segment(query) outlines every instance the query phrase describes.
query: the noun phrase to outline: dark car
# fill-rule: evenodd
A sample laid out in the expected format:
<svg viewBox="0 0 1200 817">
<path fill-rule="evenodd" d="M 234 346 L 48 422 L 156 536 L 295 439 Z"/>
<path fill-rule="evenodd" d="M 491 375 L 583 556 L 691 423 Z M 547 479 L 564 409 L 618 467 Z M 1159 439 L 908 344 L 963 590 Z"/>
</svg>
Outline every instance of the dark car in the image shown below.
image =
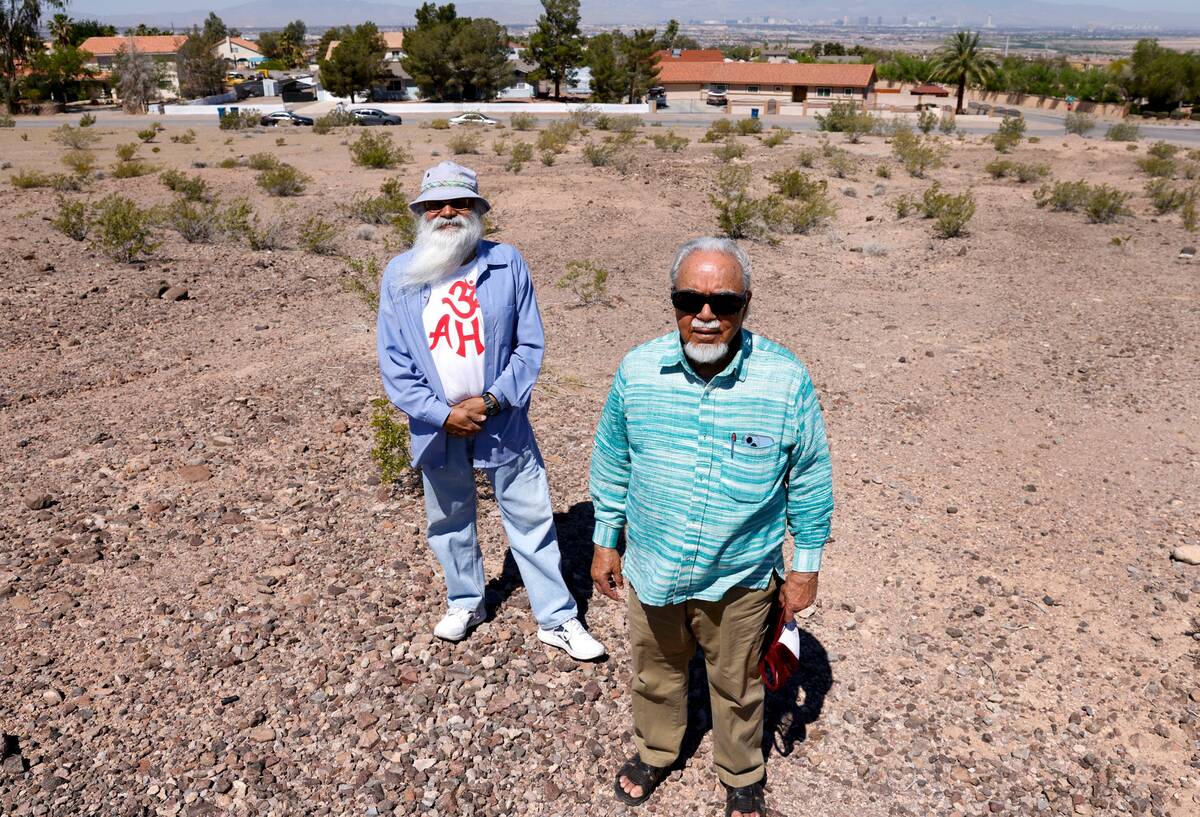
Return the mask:
<svg viewBox="0 0 1200 817">
<path fill-rule="evenodd" d="M 278 111 L 264 115 L 260 119 L 260 124 L 264 126 L 272 126 L 282 124 L 288 124 L 302 126 L 312 126 L 315 121 L 311 118 L 299 115 L 289 111 Z"/>
<path fill-rule="evenodd" d="M 722 106 L 726 105 L 728 100 L 726 92 L 722 91 L 709 91 L 705 100 L 708 105 L 718 106 Z"/>
<path fill-rule="evenodd" d="M 401 116 L 390 114 L 378 109 L 364 108 L 355 108 L 351 112 L 355 119 L 356 124 L 364 126 L 377 125 L 398 125 L 402 124 Z"/>
</svg>

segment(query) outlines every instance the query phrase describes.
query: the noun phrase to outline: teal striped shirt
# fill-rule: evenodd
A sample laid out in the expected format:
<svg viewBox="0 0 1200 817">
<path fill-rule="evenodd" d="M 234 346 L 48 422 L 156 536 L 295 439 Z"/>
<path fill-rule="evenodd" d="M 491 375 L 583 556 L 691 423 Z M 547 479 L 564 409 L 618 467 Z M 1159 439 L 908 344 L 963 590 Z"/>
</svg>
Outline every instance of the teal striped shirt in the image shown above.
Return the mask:
<svg viewBox="0 0 1200 817">
<path fill-rule="evenodd" d="M 594 543 L 600 547 L 614 548 L 623 529 L 627 545 L 622 571 L 643 603 L 659 606 L 695 599 L 717 601 L 732 587 L 766 588 L 773 572 L 783 576 L 785 525 L 795 543 L 792 571 L 818 572 L 833 510 L 832 469 L 820 406 L 808 371 L 787 348 L 743 329 L 740 348 L 728 366 L 708 383 L 697 376 L 684 355 L 677 331 L 648 342 L 629 352 L 619 366 L 596 433 L 589 481 L 595 512 Z"/>
</svg>

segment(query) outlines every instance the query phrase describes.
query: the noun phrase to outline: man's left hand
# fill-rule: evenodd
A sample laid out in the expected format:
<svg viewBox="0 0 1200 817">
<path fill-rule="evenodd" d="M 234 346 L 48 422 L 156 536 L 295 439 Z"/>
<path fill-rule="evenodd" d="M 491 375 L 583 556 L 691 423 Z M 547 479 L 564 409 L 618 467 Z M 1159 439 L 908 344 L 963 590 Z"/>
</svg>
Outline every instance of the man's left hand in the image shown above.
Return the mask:
<svg viewBox="0 0 1200 817">
<path fill-rule="evenodd" d="M 802 573 L 792 571 L 787 577 L 780 593 L 780 601 L 787 616 L 792 616 L 809 607 L 815 602 L 818 585 L 818 573 Z"/>
<path fill-rule="evenodd" d="M 467 398 L 453 407 L 463 409 L 473 416 L 486 416 L 486 405 L 482 397 L 483 396 Z"/>
</svg>

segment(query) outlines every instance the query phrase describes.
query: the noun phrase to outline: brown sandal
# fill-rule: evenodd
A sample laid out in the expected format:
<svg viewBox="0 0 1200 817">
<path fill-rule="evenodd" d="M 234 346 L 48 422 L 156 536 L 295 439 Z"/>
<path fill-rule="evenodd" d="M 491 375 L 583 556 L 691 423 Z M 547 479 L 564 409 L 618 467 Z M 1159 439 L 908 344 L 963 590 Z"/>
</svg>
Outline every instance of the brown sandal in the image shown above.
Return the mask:
<svg viewBox="0 0 1200 817">
<path fill-rule="evenodd" d="M 636 806 L 645 802 L 653 793 L 669 772 L 669 767 L 656 767 L 645 763 L 641 760 L 639 755 L 633 755 L 618 771 L 614 781 L 615 794 L 618 800 L 627 805 Z M 634 797 L 624 790 L 621 784 L 621 777 L 625 777 L 635 786 L 641 786 L 643 794 L 638 797 Z"/>
</svg>

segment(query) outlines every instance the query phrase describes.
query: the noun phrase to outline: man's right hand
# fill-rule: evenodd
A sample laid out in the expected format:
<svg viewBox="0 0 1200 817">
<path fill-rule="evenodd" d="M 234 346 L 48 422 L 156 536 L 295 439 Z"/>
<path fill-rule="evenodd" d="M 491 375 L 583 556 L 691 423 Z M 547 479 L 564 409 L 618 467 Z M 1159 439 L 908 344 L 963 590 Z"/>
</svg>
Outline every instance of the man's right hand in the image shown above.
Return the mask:
<svg viewBox="0 0 1200 817">
<path fill-rule="evenodd" d="M 469 410 L 459 405 L 453 407 L 443 426 L 447 433 L 456 437 L 473 437 L 482 430 L 482 426 L 487 418 L 486 414 Z"/>
<path fill-rule="evenodd" d="M 621 571 L 622 559 L 617 549 L 594 545 L 593 560 L 590 573 L 596 590 L 603 595 L 617 601 L 621 600 L 620 590 L 624 587 L 623 577 Z"/>
</svg>

